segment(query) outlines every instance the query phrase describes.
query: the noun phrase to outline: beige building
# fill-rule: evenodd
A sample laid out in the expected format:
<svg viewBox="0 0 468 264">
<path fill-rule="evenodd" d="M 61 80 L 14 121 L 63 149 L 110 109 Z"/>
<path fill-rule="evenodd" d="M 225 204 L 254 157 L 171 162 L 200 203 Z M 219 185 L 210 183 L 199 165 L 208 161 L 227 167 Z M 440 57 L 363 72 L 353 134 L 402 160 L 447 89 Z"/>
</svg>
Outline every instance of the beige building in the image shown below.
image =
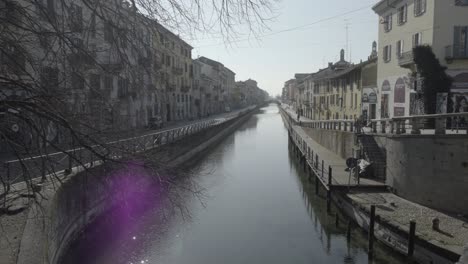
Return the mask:
<svg viewBox="0 0 468 264">
<path fill-rule="evenodd" d="M 379 44 L 378 79 L 379 95 L 377 116 L 381 118 L 397 116 L 405 116 L 418 113 L 420 108 L 415 95 L 421 81 L 414 74 L 415 69 L 412 50 L 416 46 L 426 44 L 432 46 L 434 52 L 441 64 L 448 67 L 447 73 L 455 78 L 451 92 L 455 94 L 453 99 L 458 101 L 460 96 L 468 97 L 468 2 L 461 0 L 381 0 L 372 9 L 380 16 L 379 33 Z"/>
<path fill-rule="evenodd" d="M 163 91 L 162 95 L 163 97 L 162 113 L 166 121 L 180 120 L 187 119 L 192 117 L 192 109 L 194 106 L 194 102 L 192 94 L 193 70 L 191 54 L 192 52 L 192 47 L 178 36 L 173 33 L 162 26 L 158 24 L 157 32 L 154 36 L 153 40 L 159 49 L 160 59 L 159 84 Z"/>
</svg>

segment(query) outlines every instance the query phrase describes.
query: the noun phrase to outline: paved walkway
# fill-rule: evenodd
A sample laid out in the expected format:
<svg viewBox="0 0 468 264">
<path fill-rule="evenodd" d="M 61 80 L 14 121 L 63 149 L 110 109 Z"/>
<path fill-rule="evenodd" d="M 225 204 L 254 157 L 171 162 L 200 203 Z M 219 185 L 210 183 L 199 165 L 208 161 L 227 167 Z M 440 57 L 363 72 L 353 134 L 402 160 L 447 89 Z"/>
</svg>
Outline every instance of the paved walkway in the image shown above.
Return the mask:
<svg viewBox="0 0 468 264">
<path fill-rule="evenodd" d="M 468 242 L 468 219 L 457 218 L 415 203 L 409 201 L 390 193 L 368 193 L 361 192 L 357 193 L 350 193 L 346 195 L 359 206 L 368 208 L 372 205 L 376 205 L 376 213 L 389 224 L 397 227 L 409 233 L 409 224 L 412 219 L 416 222 L 416 232 L 418 237 L 427 241 L 436 246 L 447 249 L 458 254 L 462 254 L 463 250 L 463 246 Z M 435 217 L 440 220 L 440 231 L 436 231 L 432 229 L 432 221 Z"/>
<path fill-rule="evenodd" d="M 302 127 L 298 126 L 293 126 L 293 130 L 305 141 L 307 145 L 313 151 L 314 163 L 315 161 L 315 156 L 318 155 L 319 166 L 318 167 L 318 174 L 323 180 L 328 181 L 328 171 L 329 165 L 332 169 L 332 186 L 366 187 L 383 187 L 386 185 L 384 183 L 377 181 L 371 179 L 361 178 L 359 184 L 356 182 L 349 172 L 345 171 L 346 167 L 347 168 L 345 159 L 342 158 L 333 152 L 329 150 L 312 139 Z M 324 163 L 324 171 L 322 176 L 321 167 L 322 159 Z"/>
<path fill-rule="evenodd" d="M 328 184 L 328 171 L 329 165 L 332 169 L 332 186 L 342 187 L 346 186 L 351 188 L 360 187 L 385 187 L 384 183 L 370 179 L 361 178 L 359 184 L 356 181 L 345 169 L 347 168 L 345 159 L 336 154 L 312 139 L 307 133 L 301 126 L 293 125 L 293 129 L 306 143 L 313 153 L 313 160 L 310 158 L 309 163 L 316 163 L 316 155 L 318 155 L 318 165 L 317 169 L 313 168 L 318 176 L 319 175 L 324 184 Z M 283 108 L 293 119 L 296 114 L 294 110 L 286 105 L 282 105 Z M 301 121 L 309 121 L 311 120 L 305 117 L 301 117 Z M 324 170 L 323 175 L 321 165 L 323 159 L 324 165 Z"/>
</svg>

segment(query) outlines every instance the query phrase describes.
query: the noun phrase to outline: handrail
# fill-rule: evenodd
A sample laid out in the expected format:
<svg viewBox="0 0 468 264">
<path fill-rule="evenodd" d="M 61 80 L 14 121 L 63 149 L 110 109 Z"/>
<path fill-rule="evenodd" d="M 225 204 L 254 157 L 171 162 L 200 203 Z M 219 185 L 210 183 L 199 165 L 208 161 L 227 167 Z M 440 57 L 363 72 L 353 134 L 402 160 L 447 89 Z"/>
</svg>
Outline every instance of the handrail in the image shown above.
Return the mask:
<svg viewBox="0 0 468 264">
<path fill-rule="evenodd" d="M 332 130 L 361 133 L 398 134 L 407 134 L 408 131 L 411 135 L 426 134 L 434 134 L 438 135 L 453 134 L 463 134 L 464 130 L 468 129 L 468 112 L 420 115 L 396 117 L 370 120 L 369 122 L 362 122 L 359 120 L 345 120 L 341 119 L 331 120 L 302 120 L 298 122 L 290 111 L 283 108 L 282 109 L 291 119 L 294 123 L 304 127 L 319 129 Z M 428 128 L 429 124 L 434 124 L 434 128 Z M 433 123 L 425 121 L 433 119 Z"/>
<path fill-rule="evenodd" d="M 87 148 L 81 147 L 50 153 L 46 153 L 21 159 L 9 160 L 3 162 L 3 167 L 0 167 L 1 177 L 7 176 L 4 179 L 0 178 L 1 182 L 6 182 L 7 188 L 17 180 L 12 180 L 12 176 L 18 178 L 25 168 L 31 170 L 32 174 L 36 173 L 38 177 L 45 177 L 46 173 L 53 167 L 59 170 L 67 169 L 71 170 L 74 166 L 79 165 L 93 164 L 96 160 L 95 153 L 106 151 L 105 155 L 116 158 L 121 158 L 129 154 L 134 154 L 150 150 L 160 146 L 174 142 L 186 136 L 194 134 L 212 127 L 218 126 L 244 115 L 256 108 L 256 106 L 252 106 L 222 117 L 201 121 L 178 127 L 138 136 L 107 142 L 101 145 L 93 145 L 88 148 L 94 149 L 90 152 Z M 75 159 L 77 155 L 80 157 L 80 164 L 76 164 Z M 44 163 L 44 158 L 48 158 L 48 164 Z M 75 153 L 74 157 L 69 153 Z M 64 155 L 64 157 L 58 155 L 60 154 Z"/>
</svg>

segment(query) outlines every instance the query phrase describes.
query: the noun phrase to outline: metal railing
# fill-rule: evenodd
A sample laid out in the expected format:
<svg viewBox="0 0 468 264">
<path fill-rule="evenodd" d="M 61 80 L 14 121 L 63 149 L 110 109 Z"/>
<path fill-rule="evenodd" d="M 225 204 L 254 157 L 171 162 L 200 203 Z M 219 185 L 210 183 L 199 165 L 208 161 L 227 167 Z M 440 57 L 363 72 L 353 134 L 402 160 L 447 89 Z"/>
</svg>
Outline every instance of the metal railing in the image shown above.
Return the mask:
<svg viewBox="0 0 468 264">
<path fill-rule="evenodd" d="M 400 57 L 398 58 L 398 62 L 399 66 L 403 66 L 411 64 L 415 63 L 414 62 L 414 56 L 413 51 L 407 51 L 409 52 L 405 52 L 401 53 Z"/>
<path fill-rule="evenodd" d="M 8 192 L 12 184 L 41 177 L 44 179 L 48 175 L 67 170 L 71 171 L 75 167 L 91 167 L 103 157 L 109 160 L 117 160 L 157 148 L 161 146 L 175 142 L 187 136 L 192 135 L 216 126 L 221 125 L 234 119 L 244 115 L 256 108 L 256 106 L 252 106 L 243 110 L 222 117 L 190 124 L 179 127 L 113 141 L 107 142 L 101 145 L 94 145 L 85 147 L 81 146 L 75 147 L 71 144 L 70 149 L 57 152 L 25 156 L 17 159 L 5 161 L 0 169 L 0 182 L 4 187 L 4 193 Z"/>
<path fill-rule="evenodd" d="M 411 134 L 415 135 L 424 134 L 433 134 L 437 135 L 454 134 L 466 134 L 468 126 L 468 112 L 462 113 L 440 114 L 406 116 L 404 117 L 396 117 L 385 119 L 375 120 L 371 120 L 370 125 L 370 133 L 395 134 Z"/>
<path fill-rule="evenodd" d="M 468 126 L 468 112 L 444 114 L 418 115 L 380 119 L 376 119 L 372 120 L 366 124 L 353 120 L 320 120 L 314 121 L 310 120 L 304 121 L 299 121 L 293 117 L 283 109 L 292 123 L 304 127 L 319 129 L 331 130 L 362 133 L 387 134 L 410 134 L 414 135 L 423 134 L 447 135 L 454 134 L 467 134 Z"/>
</svg>

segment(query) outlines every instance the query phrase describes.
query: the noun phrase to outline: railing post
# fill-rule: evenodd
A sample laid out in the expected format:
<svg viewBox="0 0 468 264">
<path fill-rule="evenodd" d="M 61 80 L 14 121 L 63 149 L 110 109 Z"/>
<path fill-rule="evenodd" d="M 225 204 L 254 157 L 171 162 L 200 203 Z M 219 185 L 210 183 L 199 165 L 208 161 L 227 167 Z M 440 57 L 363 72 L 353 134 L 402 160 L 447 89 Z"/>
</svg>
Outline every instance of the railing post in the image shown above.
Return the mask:
<svg viewBox="0 0 468 264">
<path fill-rule="evenodd" d="M 436 118 L 435 121 L 435 134 L 440 135 L 442 135 L 446 134 L 446 122 L 445 118 Z"/>
<path fill-rule="evenodd" d="M 402 133 L 401 126 L 401 120 L 397 120 L 395 121 L 396 123 L 396 134 L 400 134 Z"/>
<path fill-rule="evenodd" d="M 321 178 L 324 179 L 324 160 L 322 160 L 321 169 Z"/>
<path fill-rule="evenodd" d="M 374 235 L 375 217 L 375 205 L 371 205 L 370 216 L 369 228 L 368 237 L 368 255 L 371 259 L 373 257 L 373 253 Z"/>
<path fill-rule="evenodd" d="M 408 242 L 408 250 L 407 255 L 410 259 L 414 254 L 414 244 L 415 240 L 416 222 L 413 220 L 410 221 L 410 226 Z"/>
<path fill-rule="evenodd" d="M 10 190 L 10 179 L 11 175 L 10 168 L 10 163 L 5 163 L 4 165 L 6 168 L 6 177 L 7 175 L 6 182 L 4 183 L 5 185 L 5 194 L 9 192 Z"/>
<path fill-rule="evenodd" d="M 412 118 L 410 121 L 411 125 L 411 134 L 415 134 L 416 135 L 421 134 L 419 122 L 420 120 L 416 118 Z"/>
</svg>

